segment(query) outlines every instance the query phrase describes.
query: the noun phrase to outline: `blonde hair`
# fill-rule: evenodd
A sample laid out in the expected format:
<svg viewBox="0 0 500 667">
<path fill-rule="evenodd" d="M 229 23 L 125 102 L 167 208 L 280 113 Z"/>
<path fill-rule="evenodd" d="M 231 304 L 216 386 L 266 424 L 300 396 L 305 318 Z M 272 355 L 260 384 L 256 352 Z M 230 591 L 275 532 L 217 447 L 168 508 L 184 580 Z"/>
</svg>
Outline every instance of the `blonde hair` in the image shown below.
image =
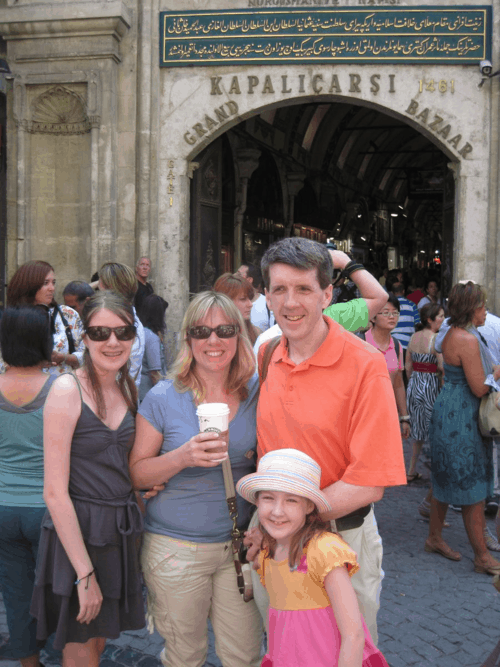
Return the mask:
<svg viewBox="0 0 500 667">
<path fill-rule="evenodd" d="M 196 372 L 196 364 L 189 341 L 188 328 L 199 324 L 212 309 L 220 309 L 227 319 L 229 323 L 238 325 L 237 344 L 236 354 L 231 362 L 225 388 L 226 392 L 236 396 L 241 400 L 245 400 L 249 394 L 246 385 L 255 372 L 255 358 L 242 315 L 230 298 L 223 294 L 210 291 L 205 291 L 196 295 L 189 305 L 184 317 L 180 333 L 181 341 L 180 349 L 170 371 L 168 377 L 173 380 L 175 388 L 181 393 L 191 389 L 197 403 L 202 402 L 206 394 L 206 389 Z"/>
<path fill-rule="evenodd" d="M 135 272 L 128 266 L 124 264 L 113 262 L 108 262 L 102 266 L 99 272 L 99 279 L 106 290 L 110 290 L 122 295 L 125 299 L 131 303 L 133 302 L 138 288 L 137 278 Z"/>
</svg>

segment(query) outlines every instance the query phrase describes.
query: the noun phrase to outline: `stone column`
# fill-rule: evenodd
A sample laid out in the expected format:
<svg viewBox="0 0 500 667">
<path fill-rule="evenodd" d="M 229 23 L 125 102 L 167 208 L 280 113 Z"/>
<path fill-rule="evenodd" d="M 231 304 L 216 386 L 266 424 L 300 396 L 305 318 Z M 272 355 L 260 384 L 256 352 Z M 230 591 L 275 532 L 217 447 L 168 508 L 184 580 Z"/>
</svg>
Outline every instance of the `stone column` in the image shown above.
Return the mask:
<svg viewBox="0 0 500 667">
<path fill-rule="evenodd" d="M 91 241 L 90 248 L 90 267 L 92 273 L 100 268 L 98 254 L 99 211 L 99 138 L 100 116 L 93 116 L 90 118 L 91 128 L 91 206 L 90 237 Z"/>
<path fill-rule="evenodd" d="M 157 69 L 156 62 L 157 55 L 155 41 L 152 36 L 157 34 L 157 28 L 154 18 L 158 10 L 158 0 L 144 0 L 138 6 L 137 10 L 140 16 L 138 24 L 138 52 L 137 56 L 138 78 L 137 111 L 137 206 L 136 229 L 136 245 L 135 254 L 137 259 L 144 255 L 150 257 L 154 254 L 153 263 L 153 270 L 157 269 L 156 247 L 152 245 L 152 237 L 156 237 L 156 233 L 152 233 L 151 198 L 152 120 L 152 109 L 157 93 L 153 89 L 157 82 L 153 82 L 153 76 Z"/>
<path fill-rule="evenodd" d="M 258 166 L 261 150 L 250 148 L 241 148 L 236 150 L 236 161 L 239 173 L 239 180 L 237 188 L 234 228 L 234 266 L 237 270 L 242 262 L 243 226 L 244 215 L 247 207 L 247 199 L 248 183 L 251 176 Z"/>
<path fill-rule="evenodd" d="M 290 172 L 286 174 L 286 178 L 288 194 L 288 213 L 285 225 L 285 237 L 289 237 L 292 235 L 294 220 L 294 210 L 295 198 L 300 191 L 302 190 L 306 176 L 306 172 Z"/>
</svg>

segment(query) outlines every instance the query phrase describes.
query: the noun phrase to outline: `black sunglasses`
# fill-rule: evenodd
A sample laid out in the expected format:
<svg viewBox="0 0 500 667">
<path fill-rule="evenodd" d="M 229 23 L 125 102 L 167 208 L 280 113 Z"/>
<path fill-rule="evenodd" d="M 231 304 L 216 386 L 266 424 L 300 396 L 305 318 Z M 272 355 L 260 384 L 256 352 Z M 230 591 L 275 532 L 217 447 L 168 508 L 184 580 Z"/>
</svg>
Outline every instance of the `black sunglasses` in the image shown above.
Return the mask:
<svg viewBox="0 0 500 667">
<path fill-rule="evenodd" d="M 133 339 L 136 335 L 136 329 L 135 325 L 125 325 L 117 327 L 95 326 L 90 326 L 85 329 L 85 333 L 88 335 L 89 339 L 95 342 L 100 342 L 107 341 L 110 337 L 112 332 L 114 332 L 116 337 L 119 341 L 128 341 Z"/>
<path fill-rule="evenodd" d="M 187 331 L 188 336 L 194 339 L 208 339 L 213 331 L 218 338 L 224 339 L 236 336 L 239 330 L 239 326 L 235 324 L 225 324 L 212 328 L 204 325 L 194 326 L 190 327 Z"/>
</svg>

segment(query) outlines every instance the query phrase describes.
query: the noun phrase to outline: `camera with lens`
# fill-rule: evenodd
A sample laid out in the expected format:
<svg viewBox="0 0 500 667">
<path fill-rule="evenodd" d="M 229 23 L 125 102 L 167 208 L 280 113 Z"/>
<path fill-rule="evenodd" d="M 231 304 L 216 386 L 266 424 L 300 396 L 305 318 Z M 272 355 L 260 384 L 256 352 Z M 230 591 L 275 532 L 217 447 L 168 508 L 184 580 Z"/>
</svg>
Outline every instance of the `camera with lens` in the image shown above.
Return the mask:
<svg viewBox="0 0 500 667">
<path fill-rule="evenodd" d="M 490 76 L 492 72 L 493 67 L 491 61 L 487 60 L 481 60 L 479 66 L 482 75 L 485 76 Z"/>
</svg>

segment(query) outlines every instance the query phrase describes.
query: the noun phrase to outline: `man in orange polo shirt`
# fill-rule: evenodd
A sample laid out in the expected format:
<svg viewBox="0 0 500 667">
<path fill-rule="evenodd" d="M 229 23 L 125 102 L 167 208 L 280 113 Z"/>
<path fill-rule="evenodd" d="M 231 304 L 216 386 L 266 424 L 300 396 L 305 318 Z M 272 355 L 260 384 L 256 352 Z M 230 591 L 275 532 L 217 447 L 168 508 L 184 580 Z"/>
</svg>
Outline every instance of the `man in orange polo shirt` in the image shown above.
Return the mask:
<svg viewBox="0 0 500 667">
<path fill-rule="evenodd" d="M 334 510 L 323 518 L 336 521 L 336 528 L 357 553 L 361 571 L 352 578 L 360 606 L 375 644 L 377 640 L 376 618 L 382 579 L 382 547 L 371 503 L 381 500 L 386 486 L 405 484 L 406 478 L 400 430 L 394 394 L 383 356 L 374 348 L 346 331 L 322 312 L 331 301 L 332 260 L 325 246 L 303 238 L 286 238 L 270 246 L 262 260 L 267 302 L 283 332 L 283 336 L 269 363 L 266 380 L 262 384 L 257 413 L 258 456 L 275 449 L 294 447 L 310 455 L 322 466 L 321 487 Z M 364 270 L 361 264 L 350 262 L 343 268 L 347 278 L 355 271 Z M 264 344 L 258 354 L 261 363 L 265 348 Z"/>
</svg>

